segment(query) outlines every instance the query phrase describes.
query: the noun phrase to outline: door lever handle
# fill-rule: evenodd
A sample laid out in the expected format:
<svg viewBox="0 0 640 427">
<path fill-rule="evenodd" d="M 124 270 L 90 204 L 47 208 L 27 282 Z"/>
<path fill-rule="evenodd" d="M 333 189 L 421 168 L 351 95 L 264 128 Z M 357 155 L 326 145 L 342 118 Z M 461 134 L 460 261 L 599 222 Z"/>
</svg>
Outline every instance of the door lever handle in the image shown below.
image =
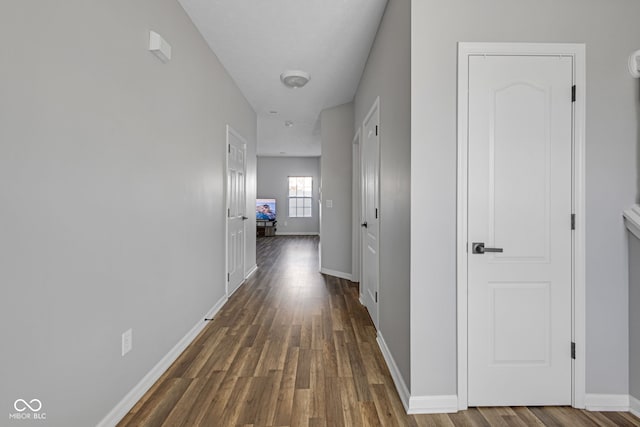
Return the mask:
<svg viewBox="0 0 640 427">
<path fill-rule="evenodd" d="M 361 227 L 367 228 L 368 226 L 367 222 L 365 222 L 361 224 Z"/>
<path fill-rule="evenodd" d="M 501 253 L 503 252 L 503 248 L 487 248 L 483 242 L 476 242 L 472 243 L 472 253 L 475 254 L 483 254 L 488 252 L 497 253 Z"/>
<path fill-rule="evenodd" d="M 244 216 L 242 216 L 242 220 L 248 220 L 248 217 Z"/>
</svg>

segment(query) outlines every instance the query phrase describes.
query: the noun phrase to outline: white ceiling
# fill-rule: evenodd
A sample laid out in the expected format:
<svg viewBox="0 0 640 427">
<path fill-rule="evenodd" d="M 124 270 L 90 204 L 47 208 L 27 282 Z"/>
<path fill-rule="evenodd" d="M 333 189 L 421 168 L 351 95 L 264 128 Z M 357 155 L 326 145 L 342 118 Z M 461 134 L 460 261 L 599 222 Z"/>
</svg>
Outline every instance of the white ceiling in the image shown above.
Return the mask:
<svg viewBox="0 0 640 427">
<path fill-rule="evenodd" d="M 258 119 L 258 141 L 257 154 L 263 156 L 320 156 L 319 114 L 324 109 L 352 101 L 360 79 L 387 0 L 179 0 L 181 4 L 257 113 Z M 280 74 L 286 70 L 303 70 L 310 74 L 312 80 L 302 89 L 289 89 L 280 82 Z M 294 121 L 294 126 L 289 128 L 283 124 L 288 120 Z"/>
</svg>

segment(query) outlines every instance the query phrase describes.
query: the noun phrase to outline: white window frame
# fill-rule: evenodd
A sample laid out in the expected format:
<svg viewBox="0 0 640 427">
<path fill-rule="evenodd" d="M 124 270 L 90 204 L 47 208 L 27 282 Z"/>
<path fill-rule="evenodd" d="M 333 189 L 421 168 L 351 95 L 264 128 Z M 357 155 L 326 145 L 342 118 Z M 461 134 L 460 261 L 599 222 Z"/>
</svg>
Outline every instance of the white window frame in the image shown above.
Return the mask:
<svg viewBox="0 0 640 427">
<path fill-rule="evenodd" d="M 287 180 L 287 218 L 313 218 L 313 176 L 289 176 Z M 301 178 L 310 180 L 310 185 L 311 189 L 308 196 L 304 194 L 304 188 L 302 189 L 303 195 L 301 196 L 298 195 L 292 196 L 290 191 L 291 187 L 291 179 L 299 179 Z M 291 201 L 296 199 L 296 215 L 291 215 Z M 308 199 L 310 202 L 309 211 L 309 215 L 305 215 L 305 210 L 308 208 L 304 206 L 304 200 Z M 299 195 L 301 189 L 299 189 L 296 182 L 296 190 Z M 302 207 L 298 204 L 301 199 L 302 201 Z M 302 210 L 302 215 L 299 214 Z"/>
</svg>

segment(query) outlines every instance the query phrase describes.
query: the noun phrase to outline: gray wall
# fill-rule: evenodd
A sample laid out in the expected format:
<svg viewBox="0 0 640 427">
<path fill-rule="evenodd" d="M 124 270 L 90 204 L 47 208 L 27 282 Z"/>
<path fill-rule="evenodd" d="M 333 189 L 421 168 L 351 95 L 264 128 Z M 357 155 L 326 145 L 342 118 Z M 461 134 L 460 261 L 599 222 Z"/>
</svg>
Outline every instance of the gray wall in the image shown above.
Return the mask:
<svg viewBox="0 0 640 427">
<path fill-rule="evenodd" d="M 321 210 L 320 219 L 321 241 L 321 269 L 340 273 L 344 276 L 350 276 L 352 267 L 351 263 L 352 209 L 352 142 L 354 134 L 353 129 L 353 103 L 349 103 L 321 111 L 321 145 L 322 149 L 321 166 Z M 327 207 L 326 200 L 332 200 L 332 208 Z"/>
<path fill-rule="evenodd" d="M 380 99 L 380 271 L 379 328 L 407 386 L 410 386 L 410 327 L 409 323 L 410 287 L 410 167 L 411 96 L 410 75 L 410 2 L 403 0 L 389 0 L 355 98 L 355 127 L 359 128 L 378 95 Z"/>
<path fill-rule="evenodd" d="M 319 157 L 258 157 L 257 168 L 257 174 L 258 178 L 257 189 L 258 198 L 276 198 L 278 211 L 277 218 L 277 234 L 293 233 L 298 234 L 317 234 L 319 230 L 319 209 L 320 161 Z M 288 218 L 288 176 L 311 176 L 313 180 L 313 191 L 312 218 Z"/>
<path fill-rule="evenodd" d="M 629 309 L 630 317 L 629 321 L 630 335 L 629 369 L 630 375 L 630 382 L 629 389 L 630 395 L 636 399 L 640 400 L 640 240 L 634 235 L 629 232 L 630 270 L 630 288 Z"/>
<path fill-rule="evenodd" d="M 628 55 L 639 47 L 640 37 L 640 2 L 629 0 L 568 0 L 516 2 L 505 0 L 455 0 L 446 2 L 427 0 L 412 2 L 412 192 L 412 266 L 411 273 L 412 395 L 447 395 L 456 393 L 456 152 L 457 42 L 572 42 L 587 43 L 587 121 L 586 128 L 587 218 L 587 324 L 586 359 L 588 393 L 627 394 L 629 382 L 628 361 L 628 276 L 626 240 L 621 212 L 634 202 L 637 192 L 638 98 L 637 81 L 631 78 L 626 67 Z"/>
<path fill-rule="evenodd" d="M 62 2 L 2 1 L 0 7 L 0 91 L 0 278 L 3 305 L 0 315 L 1 364 L 0 406 L 5 417 L 16 399 L 41 399 L 48 426 L 95 426 L 224 295 L 224 208 L 225 123 L 229 123 L 248 140 L 249 182 L 255 183 L 256 118 L 254 112 L 175 0 L 103 1 L 66 0 Z M 173 59 L 165 65 L 147 51 L 149 28 L 161 33 L 173 47 Z M 121 333 L 133 327 L 133 351 L 121 358 Z M 256 247 L 249 237 L 248 248 Z"/>
</svg>

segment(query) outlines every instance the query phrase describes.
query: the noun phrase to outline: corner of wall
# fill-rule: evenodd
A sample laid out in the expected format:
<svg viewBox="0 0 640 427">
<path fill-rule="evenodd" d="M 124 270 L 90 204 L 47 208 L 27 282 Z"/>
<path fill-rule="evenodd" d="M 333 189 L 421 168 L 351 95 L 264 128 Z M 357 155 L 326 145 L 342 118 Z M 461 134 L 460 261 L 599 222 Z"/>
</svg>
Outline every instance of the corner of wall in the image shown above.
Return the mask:
<svg viewBox="0 0 640 427">
<path fill-rule="evenodd" d="M 640 417 L 640 399 L 637 398 L 633 396 L 630 396 L 630 405 L 629 409 L 631 413 L 638 417 Z"/>
<path fill-rule="evenodd" d="M 354 104 L 348 103 L 321 111 L 321 141 L 322 153 L 320 165 L 320 171 L 322 186 L 320 205 L 320 229 L 322 242 L 321 249 L 321 268 L 327 271 L 341 272 L 351 276 L 352 216 L 352 177 L 351 173 L 352 163 L 352 152 Z"/>
</svg>

